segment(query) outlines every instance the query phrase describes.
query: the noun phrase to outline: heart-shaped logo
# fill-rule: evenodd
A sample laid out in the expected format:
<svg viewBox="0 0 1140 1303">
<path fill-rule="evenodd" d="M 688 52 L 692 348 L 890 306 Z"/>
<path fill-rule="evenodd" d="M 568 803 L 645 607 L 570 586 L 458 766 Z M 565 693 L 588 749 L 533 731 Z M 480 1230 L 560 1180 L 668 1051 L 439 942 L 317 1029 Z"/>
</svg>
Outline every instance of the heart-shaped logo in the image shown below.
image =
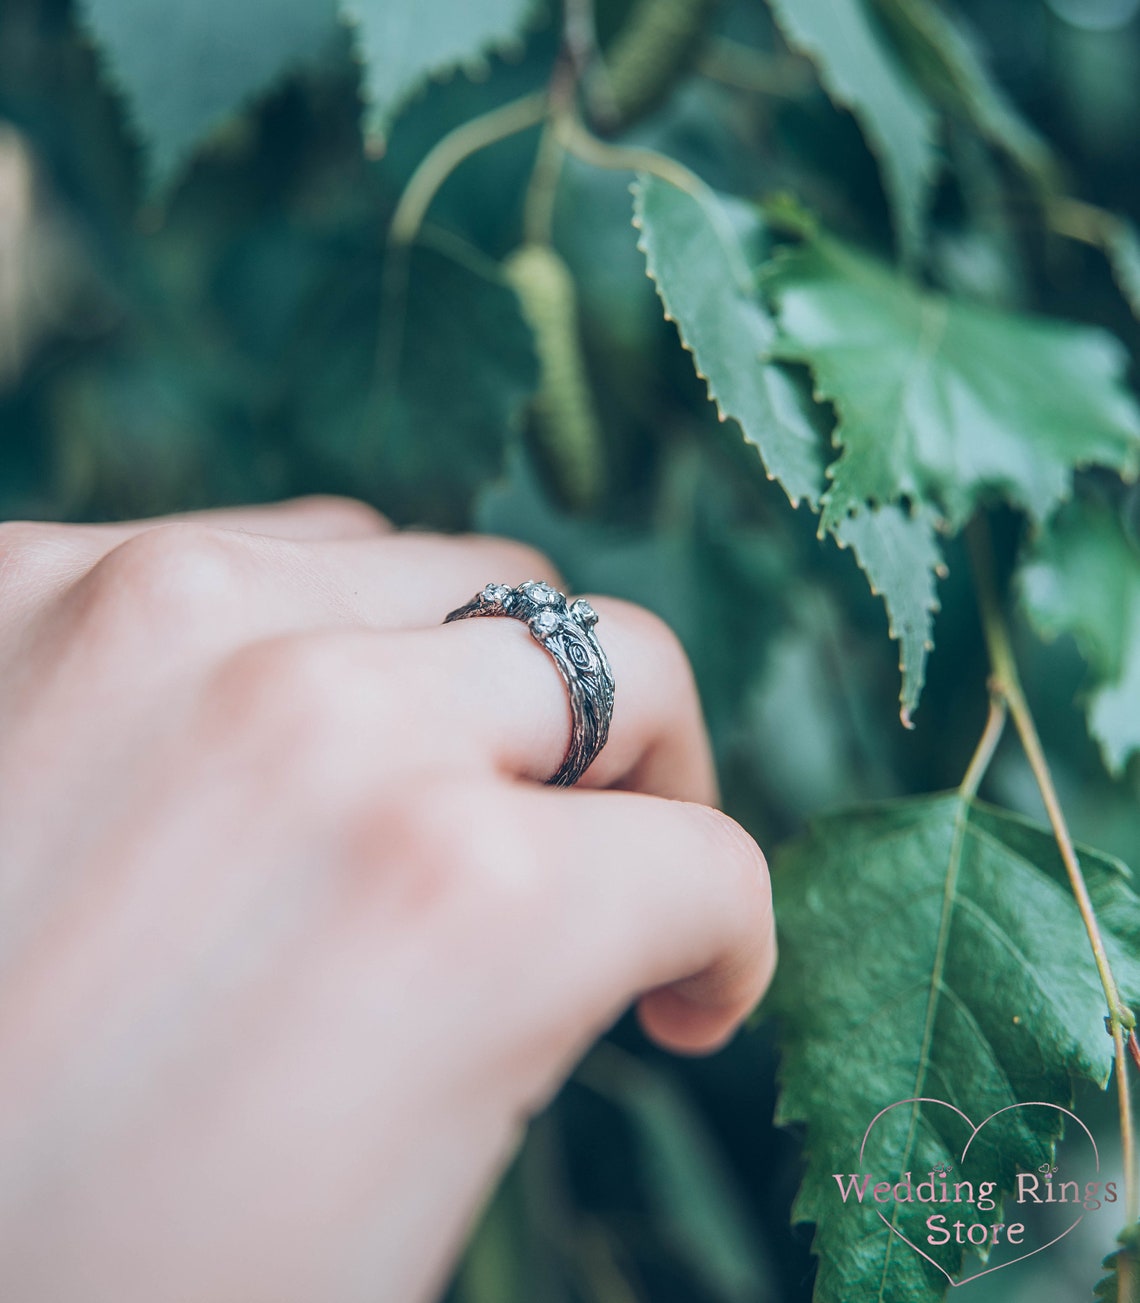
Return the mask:
<svg viewBox="0 0 1140 1303">
<path fill-rule="evenodd" d="M 864 1134 L 859 1153 L 860 1166 L 862 1166 L 869 1138 L 873 1130 L 885 1115 L 902 1106 L 924 1104 L 937 1106 L 951 1110 L 965 1123 L 969 1133 L 958 1162 L 964 1163 L 974 1141 L 989 1123 L 1003 1114 L 1019 1109 L 1041 1107 L 1052 1109 L 1068 1117 L 1080 1127 L 1092 1147 L 1096 1173 L 1100 1171 L 1099 1152 L 1092 1134 L 1080 1118 L 1069 1110 L 1050 1102 L 1034 1101 L 1010 1105 L 996 1111 L 976 1124 L 961 1110 L 945 1101 L 928 1097 L 913 1097 L 890 1104 L 873 1117 Z M 958 1280 L 954 1279 L 939 1262 L 917 1245 L 876 1208 L 876 1213 L 890 1231 L 944 1275 L 951 1286 L 958 1286 L 1032 1257 L 1057 1243 L 1066 1236 L 1083 1220 L 1084 1211 L 1080 1212 L 1064 1230 L 1047 1242 L 1016 1257 Z M 936 1171 L 930 1176 L 944 1175 L 944 1172 Z"/>
</svg>

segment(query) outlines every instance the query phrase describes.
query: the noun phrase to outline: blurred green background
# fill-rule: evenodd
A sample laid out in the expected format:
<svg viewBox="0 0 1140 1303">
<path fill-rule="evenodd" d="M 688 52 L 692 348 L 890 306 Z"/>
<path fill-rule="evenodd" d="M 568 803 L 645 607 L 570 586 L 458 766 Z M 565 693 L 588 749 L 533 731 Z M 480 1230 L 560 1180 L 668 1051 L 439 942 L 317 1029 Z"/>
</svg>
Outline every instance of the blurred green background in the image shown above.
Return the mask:
<svg viewBox="0 0 1140 1303">
<path fill-rule="evenodd" d="M 0 2 L 0 518 L 108 519 L 325 491 L 364 497 L 402 524 L 511 533 L 547 549 L 577 590 L 617 593 L 655 608 L 678 629 L 696 668 L 730 809 L 771 849 L 825 807 L 956 785 L 984 719 L 986 665 L 963 556 L 952 543 L 927 690 L 912 733 L 898 725 L 896 657 L 883 612 L 849 554 L 816 539 L 814 517 L 790 508 L 732 424 L 721 425 L 657 300 L 630 222 L 629 176 L 568 161 L 555 197 L 554 239 L 578 287 L 577 333 L 602 434 L 600 494 L 588 510 L 572 511 L 526 405 L 537 383 L 533 339 L 497 266 L 522 240 L 523 205 L 539 135 L 532 129 L 474 155 L 444 183 L 410 265 L 399 383 L 376 375 L 387 223 L 403 187 L 431 146 L 458 124 L 548 82 L 558 47 L 559 13 L 539 6 L 524 42 L 473 71 L 423 86 L 398 116 L 381 150 L 362 148 L 360 71 L 346 30 L 304 71 L 282 79 L 212 136 L 162 196 L 147 191 L 138 132 L 67 0 Z M 800 1167 L 797 1137 L 772 1128 L 776 1055 L 772 1029 L 762 1022 L 722 1054 L 703 1062 L 668 1061 L 623 1023 L 588 1060 L 535 1129 L 496 1199 L 453 1288 L 454 1303 L 736 1303 L 810 1298 L 809 1229 L 787 1224 Z M 877 166 L 851 116 L 831 105 L 809 63 L 788 51 L 760 0 L 728 0 L 710 9 L 688 59 L 621 138 L 678 157 L 718 189 L 756 199 L 792 189 L 833 227 L 889 256 L 892 232 Z M 996 76 L 1062 161 L 1067 193 L 1140 221 L 1140 0 L 973 0 L 960 6 Z M 951 120 L 931 220 L 927 278 L 958 295 L 1106 325 L 1136 354 L 1140 333 L 1100 252 L 1051 229 L 1029 181 Z M 1140 865 L 1137 766 L 1118 784 L 1107 779 L 1076 704 L 1085 670 L 1071 642 L 1044 647 L 1020 631 L 1025 676 L 1076 834 Z M 999 1276 L 1002 1298 L 1084 1298 L 1112 1232 Z M 984 793 L 1036 816 L 1041 812 L 1023 761 L 1013 746 L 1002 752 Z M 623 28 L 631 6 L 607 0 L 596 11 L 603 47 Z M 1004 564 L 1014 556 L 1021 523 L 1011 515 L 996 519 Z M 1111 1131 L 1109 1102 L 1089 1096 L 1081 1115 Z"/>
</svg>

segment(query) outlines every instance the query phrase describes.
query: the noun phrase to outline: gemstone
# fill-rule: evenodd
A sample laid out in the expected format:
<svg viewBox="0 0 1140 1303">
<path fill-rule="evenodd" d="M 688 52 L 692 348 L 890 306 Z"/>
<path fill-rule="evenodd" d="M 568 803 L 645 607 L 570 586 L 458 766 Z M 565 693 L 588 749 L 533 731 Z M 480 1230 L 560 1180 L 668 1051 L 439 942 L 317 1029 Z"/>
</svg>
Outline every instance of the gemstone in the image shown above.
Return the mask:
<svg viewBox="0 0 1140 1303">
<path fill-rule="evenodd" d="M 556 602 L 559 596 L 558 592 L 545 582 L 533 581 L 525 585 L 529 595 L 534 602 L 544 605 L 550 605 Z"/>
<path fill-rule="evenodd" d="M 535 615 L 530 622 L 531 629 L 540 636 L 546 638 L 559 628 L 559 617 L 552 611 L 543 611 Z"/>
<path fill-rule="evenodd" d="M 598 615 L 589 602 L 584 599 L 577 599 L 570 607 L 569 613 L 583 625 L 588 628 L 592 627 L 598 623 Z"/>
<path fill-rule="evenodd" d="M 488 583 L 482 591 L 481 596 L 482 600 L 489 604 L 503 604 L 511 591 L 508 586 L 502 584 Z"/>
</svg>

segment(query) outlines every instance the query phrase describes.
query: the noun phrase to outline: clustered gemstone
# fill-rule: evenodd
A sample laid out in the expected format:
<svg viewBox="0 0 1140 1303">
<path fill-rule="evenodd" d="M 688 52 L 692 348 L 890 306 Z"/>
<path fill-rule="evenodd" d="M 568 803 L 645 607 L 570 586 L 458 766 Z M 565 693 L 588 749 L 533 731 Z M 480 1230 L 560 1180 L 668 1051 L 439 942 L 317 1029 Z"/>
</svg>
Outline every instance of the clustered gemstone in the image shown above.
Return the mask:
<svg viewBox="0 0 1140 1303">
<path fill-rule="evenodd" d="M 559 628 L 560 618 L 554 611 L 545 610 L 535 615 L 530 622 L 530 627 L 541 636 L 545 638 L 552 634 Z"/>
<path fill-rule="evenodd" d="M 598 623 L 598 615 L 589 602 L 584 599 L 577 599 L 570 606 L 569 613 L 581 624 L 587 628 L 591 628 Z"/>
</svg>

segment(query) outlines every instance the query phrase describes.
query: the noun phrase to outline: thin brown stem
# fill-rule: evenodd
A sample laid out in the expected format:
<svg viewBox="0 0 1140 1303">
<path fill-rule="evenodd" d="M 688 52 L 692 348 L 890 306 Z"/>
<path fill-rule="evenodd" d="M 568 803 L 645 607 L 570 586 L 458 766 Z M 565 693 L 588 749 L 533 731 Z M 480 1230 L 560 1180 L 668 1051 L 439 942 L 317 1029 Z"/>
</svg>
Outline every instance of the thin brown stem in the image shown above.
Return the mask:
<svg viewBox="0 0 1140 1303">
<path fill-rule="evenodd" d="M 976 583 L 982 623 L 991 665 L 991 692 L 1006 703 L 1035 779 L 1090 942 L 1108 1007 L 1108 1028 L 1113 1038 L 1125 1180 L 1125 1204 L 1129 1223 L 1135 1221 L 1140 1210 L 1140 1189 L 1137 1178 L 1135 1131 L 1131 1110 L 1126 1041 L 1131 1039 L 1136 1023 L 1134 1014 L 1123 1002 L 1110 964 L 1094 908 L 1064 815 L 1035 723 L 1021 685 L 1008 629 L 999 603 L 993 571 L 993 550 L 985 517 L 978 516 L 967 531 Z M 1121 1268 L 1121 1303 L 1130 1297 L 1126 1291 L 1130 1265 Z"/>
<path fill-rule="evenodd" d="M 991 694 L 986 724 L 959 789 L 962 797 L 969 800 L 974 797 L 991 762 L 1003 732 L 1008 713 L 1005 699 L 997 694 Z"/>
</svg>

